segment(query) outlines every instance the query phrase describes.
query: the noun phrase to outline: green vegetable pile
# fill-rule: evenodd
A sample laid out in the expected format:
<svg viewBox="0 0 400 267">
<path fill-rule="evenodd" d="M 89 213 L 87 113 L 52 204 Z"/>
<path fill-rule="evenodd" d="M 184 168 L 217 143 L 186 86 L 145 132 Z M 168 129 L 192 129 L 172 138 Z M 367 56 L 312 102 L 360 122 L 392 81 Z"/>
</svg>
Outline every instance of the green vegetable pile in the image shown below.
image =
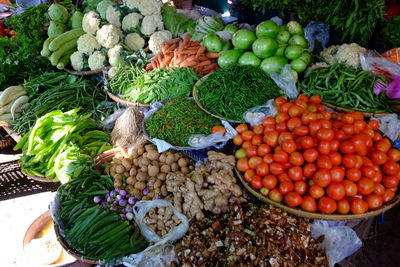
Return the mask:
<svg viewBox="0 0 400 267">
<path fill-rule="evenodd" d="M 92 201 L 94 196 L 100 194 L 105 194 L 114 189 L 112 176 L 102 176 L 93 170 L 89 169 L 78 178 L 60 186 L 57 192 L 60 204 L 57 216 L 58 220 L 62 222 L 65 235 L 65 239 L 70 246 L 86 257 L 95 260 L 104 260 L 108 261 L 112 259 L 139 252 L 146 248 L 148 244 L 141 234 L 139 228 L 131 224 L 127 220 L 123 221 L 117 213 L 107 210 L 103 210 L 100 205 Z"/>
<path fill-rule="evenodd" d="M 37 120 L 33 128 L 22 138 L 14 148 L 14 150 L 22 149 L 23 153 L 20 162 L 22 170 L 25 174 L 33 176 L 45 177 L 49 179 L 58 180 L 64 183 L 73 178 L 78 177 L 90 165 L 91 159 L 104 151 L 113 148 L 109 143 L 109 135 L 102 131 L 96 130 L 97 123 L 90 119 L 91 114 L 85 115 L 78 114 L 79 109 L 74 109 L 64 113 L 59 110 L 54 111 L 47 114 Z"/>
<path fill-rule="evenodd" d="M 284 95 L 280 89 L 270 77 L 269 75 L 263 72 L 260 68 L 252 66 L 237 66 L 235 65 L 214 71 L 202 84 L 197 87 L 198 91 L 198 100 L 205 109 L 213 114 L 228 120 L 243 121 L 243 113 L 250 108 L 264 104 L 269 100 Z"/>
<path fill-rule="evenodd" d="M 175 99 L 189 96 L 190 93 L 198 77 L 192 68 L 175 68 L 165 69 L 159 68 L 149 72 L 146 71 L 142 68 L 131 65 L 127 65 L 119 68 L 116 74 L 109 82 L 112 92 L 116 94 L 120 94 L 123 98 L 134 102 L 145 103 L 161 102 L 170 99 Z"/>
<path fill-rule="evenodd" d="M 28 77 L 35 76 L 48 70 L 52 69 L 51 65 L 46 58 L 40 56 L 40 52 L 46 32 L 44 25 L 47 21 L 46 15 L 47 5 L 43 4 L 35 7 L 29 7 L 25 12 L 20 15 L 13 15 L 6 23 L 6 27 L 15 31 L 17 36 L 12 38 L 4 37 L 0 37 L 0 90 L 4 89 L 12 85 L 18 84 Z"/>
<path fill-rule="evenodd" d="M 199 108 L 193 100 L 185 99 L 179 99 L 167 103 L 155 113 L 145 121 L 145 128 L 150 137 L 163 140 L 175 146 L 189 147 L 188 141 L 190 136 L 197 134 L 202 134 L 206 135 L 210 134 L 213 126 L 221 124 L 219 120 L 209 115 Z"/>
<path fill-rule="evenodd" d="M 376 96 L 373 90 L 376 82 L 380 80 L 384 80 L 382 77 L 374 75 L 371 71 L 358 71 L 355 69 L 346 65 L 337 63 L 330 67 L 313 69 L 306 75 L 304 79 L 299 85 L 299 89 L 304 91 L 307 96 L 316 95 L 321 95 L 324 102 L 348 109 L 365 112 L 381 113 L 382 112 L 391 112 L 390 101 L 384 92 Z"/>
<path fill-rule="evenodd" d="M 388 48 L 395 48 L 400 46 L 400 16 L 395 16 L 391 19 L 389 19 L 385 20 L 383 30 L 382 28 L 381 34 L 384 39 L 391 43 L 391 47 Z"/>
<path fill-rule="evenodd" d="M 194 29 L 196 25 L 196 21 L 189 18 L 182 14 L 177 13 L 176 11 L 176 7 L 172 6 L 167 5 L 169 4 L 164 4 L 161 10 L 161 13 L 163 17 L 163 21 L 165 29 L 171 32 L 173 37 L 177 37 L 188 32 L 194 32 Z"/>
</svg>

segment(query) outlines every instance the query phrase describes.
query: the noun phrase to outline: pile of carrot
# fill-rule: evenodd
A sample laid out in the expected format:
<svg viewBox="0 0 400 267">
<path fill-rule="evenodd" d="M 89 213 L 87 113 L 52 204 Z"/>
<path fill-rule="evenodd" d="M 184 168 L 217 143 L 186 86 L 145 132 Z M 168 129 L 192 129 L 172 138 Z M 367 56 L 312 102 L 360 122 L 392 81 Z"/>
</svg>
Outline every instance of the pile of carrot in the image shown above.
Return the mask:
<svg viewBox="0 0 400 267">
<path fill-rule="evenodd" d="M 190 41 L 191 36 L 190 34 L 186 34 L 183 39 L 179 38 L 176 38 L 164 43 L 160 52 L 152 58 L 150 63 L 146 66 L 146 70 L 152 70 L 158 68 L 181 68 L 188 67 L 193 68 L 196 73 L 201 75 L 205 75 L 217 69 L 219 67 L 215 60 L 221 55 L 218 53 L 213 53 L 207 52 L 206 48 L 196 41 Z"/>
</svg>

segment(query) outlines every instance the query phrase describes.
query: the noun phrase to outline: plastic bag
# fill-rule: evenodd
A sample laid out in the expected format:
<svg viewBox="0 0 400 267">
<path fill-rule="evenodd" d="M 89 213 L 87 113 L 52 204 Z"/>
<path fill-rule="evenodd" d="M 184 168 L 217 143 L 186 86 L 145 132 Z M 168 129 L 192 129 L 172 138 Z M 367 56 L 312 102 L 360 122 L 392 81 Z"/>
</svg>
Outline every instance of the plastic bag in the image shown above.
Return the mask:
<svg viewBox="0 0 400 267">
<path fill-rule="evenodd" d="M 252 126 L 260 125 L 265 117 L 275 117 L 277 113 L 277 108 L 276 108 L 274 99 L 270 99 L 265 105 L 263 105 L 251 108 L 244 113 L 243 116 L 244 120 Z"/>
<path fill-rule="evenodd" d="M 283 20 L 279 17 L 277 16 L 273 16 L 275 17 L 270 18 L 270 20 L 275 22 L 278 26 L 281 26 L 283 24 Z"/>
<path fill-rule="evenodd" d="M 382 56 L 378 53 L 375 51 L 369 51 L 368 53 L 364 54 L 360 54 L 360 59 L 361 65 L 363 70 L 368 70 L 373 71 L 376 75 L 380 75 L 391 79 L 396 75 L 400 75 L 400 65 L 393 62 Z"/>
<path fill-rule="evenodd" d="M 322 235 L 324 235 L 324 241 L 319 245 L 325 249 L 328 257 L 330 267 L 333 266 L 337 263 L 341 261 L 345 258 L 354 253 L 362 246 L 362 243 L 353 229 L 347 226 L 329 226 L 328 221 L 318 220 L 314 220 L 311 231 L 312 233 L 312 237 L 316 239 L 317 238 Z"/>
<path fill-rule="evenodd" d="M 105 130 L 112 130 L 114 126 L 117 119 L 124 113 L 126 109 L 119 109 L 105 119 L 100 125 L 101 128 Z"/>
<path fill-rule="evenodd" d="M 188 142 L 191 147 L 199 148 L 203 148 L 211 146 L 213 146 L 217 148 L 222 148 L 228 140 L 232 139 L 233 137 L 237 135 L 237 133 L 235 130 L 228 122 L 221 120 L 221 121 L 226 131 L 225 135 L 221 132 L 217 132 L 213 134 L 207 135 L 194 135 L 190 137 Z"/>
<path fill-rule="evenodd" d="M 297 78 L 296 78 L 294 73 L 289 64 L 287 64 L 281 71 L 280 73 L 276 73 L 274 72 L 270 73 L 270 76 L 278 86 L 280 88 L 284 91 L 289 99 L 296 99 L 298 95 L 297 87 L 296 86 L 296 82 Z"/>
<path fill-rule="evenodd" d="M 393 141 L 397 140 L 399 136 L 400 130 L 400 121 L 398 118 L 397 114 L 390 114 L 390 115 L 378 118 L 371 118 L 371 119 L 379 121 L 380 125 L 379 131 L 380 130 L 388 137 Z"/>
<path fill-rule="evenodd" d="M 323 48 L 326 48 L 329 41 L 329 26 L 326 24 L 312 21 L 308 23 L 309 24 L 305 27 L 304 32 L 305 38 L 307 39 L 310 45 L 309 52 L 312 52 L 315 47 L 315 41 L 317 41 L 321 44 Z"/>
</svg>

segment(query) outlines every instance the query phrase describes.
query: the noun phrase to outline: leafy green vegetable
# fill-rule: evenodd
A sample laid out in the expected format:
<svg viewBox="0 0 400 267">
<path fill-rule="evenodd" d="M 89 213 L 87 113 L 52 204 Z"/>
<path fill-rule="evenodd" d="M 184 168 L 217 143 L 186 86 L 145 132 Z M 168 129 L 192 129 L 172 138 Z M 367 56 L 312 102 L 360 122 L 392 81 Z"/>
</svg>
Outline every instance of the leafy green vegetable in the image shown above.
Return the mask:
<svg viewBox="0 0 400 267">
<path fill-rule="evenodd" d="M 389 19 L 385 20 L 384 24 L 384 28 L 382 29 L 381 34 L 383 38 L 391 43 L 391 48 L 399 47 L 400 45 L 400 16 L 395 16 L 391 19 Z"/>
<path fill-rule="evenodd" d="M 188 32 L 194 32 L 195 24 L 196 26 L 196 21 L 187 17 L 183 14 L 180 14 L 176 12 L 176 7 L 174 6 L 169 6 L 168 4 L 164 4 L 161 10 L 161 11 L 163 18 L 164 26 L 167 30 L 171 32 L 174 37 L 176 37 Z"/>
</svg>

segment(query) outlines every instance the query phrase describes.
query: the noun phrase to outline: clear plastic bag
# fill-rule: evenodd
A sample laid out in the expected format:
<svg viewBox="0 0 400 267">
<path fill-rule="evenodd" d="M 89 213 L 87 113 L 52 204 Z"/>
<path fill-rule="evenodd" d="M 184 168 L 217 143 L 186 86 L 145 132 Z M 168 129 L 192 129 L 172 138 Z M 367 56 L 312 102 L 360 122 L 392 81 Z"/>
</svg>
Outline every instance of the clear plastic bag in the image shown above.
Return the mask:
<svg viewBox="0 0 400 267">
<path fill-rule="evenodd" d="M 233 138 L 233 137 L 237 135 L 237 133 L 235 130 L 228 122 L 221 120 L 221 122 L 226 130 L 226 133 L 224 134 L 221 132 L 217 132 L 213 134 L 207 135 L 194 135 L 190 137 L 188 142 L 191 147 L 200 148 L 204 148 L 212 146 L 216 147 L 217 149 L 223 147 L 227 141 Z"/>
<path fill-rule="evenodd" d="M 270 76 L 278 86 L 280 88 L 284 91 L 289 99 L 296 99 L 298 95 L 297 87 L 296 86 L 296 82 L 297 78 L 296 78 L 294 73 L 289 64 L 287 64 L 281 71 L 280 73 L 276 73 L 274 72 L 270 73 Z"/>
<path fill-rule="evenodd" d="M 379 131 L 380 130 L 388 137 L 393 141 L 397 140 L 399 136 L 400 132 L 400 121 L 397 114 L 390 114 L 390 115 L 378 118 L 371 118 L 371 119 L 379 121 L 380 125 Z"/>
<path fill-rule="evenodd" d="M 329 226 L 329 223 L 327 221 L 319 220 L 314 220 L 311 231 L 312 233 L 312 237 L 316 239 L 317 238 L 322 235 L 324 235 L 324 241 L 319 245 L 325 249 L 328 257 L 330 267 L 341 261 L 356 252 L 362 245 L 361 241 L 353 229 L 347 226 Z"/>
<path fill-rule="evenodd" d="M 243 116 L 244 120 L 252 126 L 260 125 L 265 117 L 275 117 L 277 113 L 277 108 L 276 108 L 274 99 L 270 99 L 265 105 L 263 105 L 251 108 L 244 113 Z"/>
<path fill-rule="evenodd" d="M 387 78 L 391 78 L 391 79 L 396 75 L 400 75 L 400 64 L 397 64 L 380 55 L 378 52 L 369 50 L 368 53 L 362 54 L 360 54 L 360 59 L 361 65 L 363 70 L 368 70 L 372 71 L 377 75 L 381 75 Z"/>
<path fill-rule="evenodd" d="M 320 22 L 316 22 L 312 21 L 308 23 L 309 24 L 305 27 L 304 32 L 305 38 L 307 39 L 310 45 L 309 52 L 312 52 L 315 47 L 315 42 L 317 41 L 321 44 L 323 48 L 326 48 L 329 41 L 329 34 L 330 30 L 328 25 Z"/>
<path fill-rule="evenodd" d="M 281 26 L 283 24 L 283 20 L 279 17 L 277 16 L 273 16 L 275 17 L 270 18 L 270 20 L 275 22 L 278 26 Z"/>
</svg>

